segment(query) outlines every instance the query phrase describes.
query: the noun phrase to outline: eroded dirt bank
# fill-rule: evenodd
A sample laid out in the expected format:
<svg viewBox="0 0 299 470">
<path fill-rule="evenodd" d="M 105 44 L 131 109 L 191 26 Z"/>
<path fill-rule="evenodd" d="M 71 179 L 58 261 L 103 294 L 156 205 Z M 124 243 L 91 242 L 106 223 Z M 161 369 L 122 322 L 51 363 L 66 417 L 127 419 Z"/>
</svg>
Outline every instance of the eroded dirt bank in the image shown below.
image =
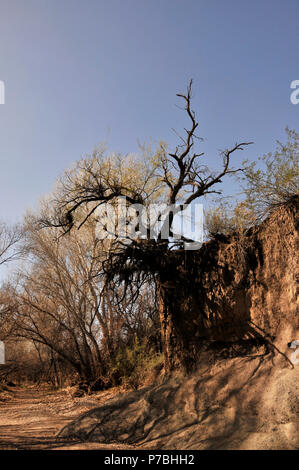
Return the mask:
<svg viewBox="0 0 299 470">
<path fill-rule="evenodd" d="M 160 313 L 165 360 L 168 368 L 174 371 L 181 367 L 190 371 L 201 361 L 202 351 L 206 343 L 212 341 L 223 341 L 228 342 L 268 338 L 280 349 L 299 334 L 299 298 L 298 294 L 299 266 L 299 197 L 294 197 L 289 203 L 281 206 L 261 223 L 242 234 L 236 233 L 229 236 L 219 236 L 205 243 L 199 250 L 181 251 L 174 250 L 169 254 L 165 268 L 161 273 L 159 282 L 162 300 L 160 304 Z"/>
</svg>

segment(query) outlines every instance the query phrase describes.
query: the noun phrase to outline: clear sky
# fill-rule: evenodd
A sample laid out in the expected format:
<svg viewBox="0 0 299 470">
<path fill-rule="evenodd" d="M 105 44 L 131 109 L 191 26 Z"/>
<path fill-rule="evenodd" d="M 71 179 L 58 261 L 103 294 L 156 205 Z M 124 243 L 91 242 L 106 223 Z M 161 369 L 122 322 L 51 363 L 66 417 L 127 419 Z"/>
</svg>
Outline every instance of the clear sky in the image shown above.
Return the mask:
<svg viewBox="0 0 299 470">
<path fill-rule="evenodd" d="M 256 144 L 238 157 L 240 162 L 245 155 L 253 158 L 273 149 L 275 140 L 283 138 L 285 125 L 298 129 L 299 106 L 290 103 L 290 82 L 299 79 L 299 0 L 30 0 L 0 0 L 0 78 L 5 84 L 6 103 L 0 106 L 0 218 L 13 222 L 29 207 L 34 207 L 41 196 L 51 190 L 56 179 L 73 161 L 91 152 L 96 144 L 106 139 L 109 150 L 126 153 L 137 151 L 137 140 L 163 139 L 174 145 L 177 140 L 171 128 L 179 130 L 186 124 L 184 115 L 175 105 L 180 104 L 174 94 L 184 91 L 190 78 L 194 78 L 194 106 L 200 119 L 200 133 L 206 140 L 202 146 L 209 156 L 211 166 L 217 166 L 217 151 L 233 144 L 238 140 L 253 140 Z"/>
</svg>

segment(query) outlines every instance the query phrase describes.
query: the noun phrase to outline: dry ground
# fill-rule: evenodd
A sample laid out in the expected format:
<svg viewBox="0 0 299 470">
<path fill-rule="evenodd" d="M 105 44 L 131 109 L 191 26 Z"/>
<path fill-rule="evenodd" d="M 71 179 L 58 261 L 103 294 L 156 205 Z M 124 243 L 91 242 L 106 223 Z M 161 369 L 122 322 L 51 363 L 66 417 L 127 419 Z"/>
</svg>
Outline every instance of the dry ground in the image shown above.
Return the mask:
<svg viewBox="0 0 299 470">
<path fill-rule="evenodd" d="M 57 433 L 61 428 L 86 411 L 99 406 L 104 401 L 108 398 L 117 393 L 115 389 L 111 391 L 103 393 L 93 397 L 72 398 L 71 394 L 67 390 L 59 391 L 52 391 L 48 389 L 28 388 L 12 388 L 7 392 L 0 394 L 0 450 L 56 449 L 131 449 L 135 447 L 119 444 L 113 444 L 109 445 L 93 443 L 82 443 L 76 439 L 72 440 L 68 439 L 55 437 Z"/>
<path fill-rule="evenodd" d="M 134 392 L 128 393 L 108 401 L 98 408 L 87 412 L 63 428 L 59 436 L 76 438 L 88 442 L 120 442 L 146 449 L 211 450 L 225 449 L 232 450 L 236 449 L 245 450 L 257 449 L 262 450 L 279 449 L 292 450 L 299 449 L 299 366 L 293 367 L 282 357 L 258 356 L 229 359 L 220 361 L 212 365 L 202 366 L 196 373 L 188 377 L 178 376 Z"/>
<path fill-rule="evenodd" d="M 129 393 L 122 393 L 116 389 L 89 396 L 75 398 L 66 390 L 56 392 L 34 388 L 13 390 L 0 396 L 0 449 L 179 449 L 299 449 L 299 366 L 292 367 L 282 356 L 274 358 L 258 356 L 228 359 L 202 367 L 190 377 L 177 376 Z"/>
</svg>

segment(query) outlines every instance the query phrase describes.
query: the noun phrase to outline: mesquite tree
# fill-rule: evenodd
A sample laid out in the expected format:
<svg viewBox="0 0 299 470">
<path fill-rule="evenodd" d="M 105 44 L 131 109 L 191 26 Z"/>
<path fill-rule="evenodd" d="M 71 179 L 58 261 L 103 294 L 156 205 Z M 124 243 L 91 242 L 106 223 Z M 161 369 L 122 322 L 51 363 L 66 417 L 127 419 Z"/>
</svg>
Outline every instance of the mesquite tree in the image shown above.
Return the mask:
<svg viewBox="0 0 299 470">
<path fill-rule="evenodd" d="M 214 172 L 205 164 L 205 153 L 196 151 L 196 143 L 200 144 L 201 140 L 197 134 L 198 122 L 191 106 L 192 79 L 186 93 L 177 95 L 182 101 L 190 123 L 183 136 L 179 136 L 179 143 L 173 152 L 168 152 L 165 144 L 161 143 L 153 156 L 144 151 L 143 159 L 126 158 L 118 155 L 106 156 L 103 151 L 98 151 L 90 158 L 83 159 L 61 179 L 49 216 L 49 211 L 43 215 L 41 222 L 42 226 L 60 227 L 64 236 L 76 227 L 80 228 L 90 217 L 94 217 L 100 207 L 107 202 L 114 204 L 117 198 L 126 198 L 126 204 L 136 204 L 147 206 L 156 201 L 175 208 L 167 213 L 153 238 L 149 229 L 142 230 L 142 236 L 128 237 L 125 241 L 116 234 L 101 266 L 108 286 L 120 284 L 129 289 L 153 280 L 157 287 L 161 325 L 161 332 L 165 361 L 165 368 L 168 370 L 181 365 L 186 368 L 190 351 L 189 339 L 193 334 L 186 322 L 186 311 L 180 307 L 179 291 L 186 288 L 186 271 L 182 265 L 185 258 L 181 256 L 184 249 L 184 243 L 193 241 L 183 233 L 179 234 L 175 233 L 174 224 L 175 215 L 180 211 L 180 205 L 184 204 L 185 208 L 204 196 L 210 194 L 221 194 L 221 183 L 224 177 L 242 170 L 231 166 L 231 158 L 236 151 L 241 150 L 252 142 L 241 142 L 221 152 L 222 166 L 219 171 Z M 168 239 L 163 235 L 168 226 Z M 85 208 L 83 218 L 81 208 Z"/>
</svg>

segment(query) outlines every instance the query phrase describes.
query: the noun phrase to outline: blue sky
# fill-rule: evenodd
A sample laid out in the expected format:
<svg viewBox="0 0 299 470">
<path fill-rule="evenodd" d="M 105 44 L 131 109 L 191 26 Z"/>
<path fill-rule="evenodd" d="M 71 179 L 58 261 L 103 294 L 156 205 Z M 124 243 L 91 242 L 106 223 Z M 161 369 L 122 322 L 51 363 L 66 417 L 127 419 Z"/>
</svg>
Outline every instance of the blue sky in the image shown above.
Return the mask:
<svg viewBox="0 0 299 470">
<path fill-rule="evenodd" d="M 5 83 L 6 103 L 0 106 L 0 191 L 0 218 L 12 222 L 20 218 L 28 207 L 35 207 L 40 197 L 51 190 L 57 177 L 74 161 L 91 152 L 96 144 L 106 139 L 109 151 L 137 152 L 137 140 L 162 139 L 175 146 L 177 139 L 171 128 L 179 130 L 186 125 L 185 116 L 177 107 L 176 93 L 184 90 L 190 78 L 194 79 L 194 106 L 200 120 L 200 135 L 206 139 L 202 146 L 207 153 L 210 165 L 215 168 L 218 164 L 217 151 L 242 140 L 253 140 L 256 144 L 238 156 L 239 163 L 244 157 L 254 158 L 273 149 L 276 139 L 283 139 L 285 126 L 298 129 L 299 107 L 290 103 L 290 82 L 299 78 L 298 36 L 299 0 L 221 0 L 0 0 L 0 79 Z M 230 183 L 225 188 L 235 191 L 235 186 Z"/>
</svg>

